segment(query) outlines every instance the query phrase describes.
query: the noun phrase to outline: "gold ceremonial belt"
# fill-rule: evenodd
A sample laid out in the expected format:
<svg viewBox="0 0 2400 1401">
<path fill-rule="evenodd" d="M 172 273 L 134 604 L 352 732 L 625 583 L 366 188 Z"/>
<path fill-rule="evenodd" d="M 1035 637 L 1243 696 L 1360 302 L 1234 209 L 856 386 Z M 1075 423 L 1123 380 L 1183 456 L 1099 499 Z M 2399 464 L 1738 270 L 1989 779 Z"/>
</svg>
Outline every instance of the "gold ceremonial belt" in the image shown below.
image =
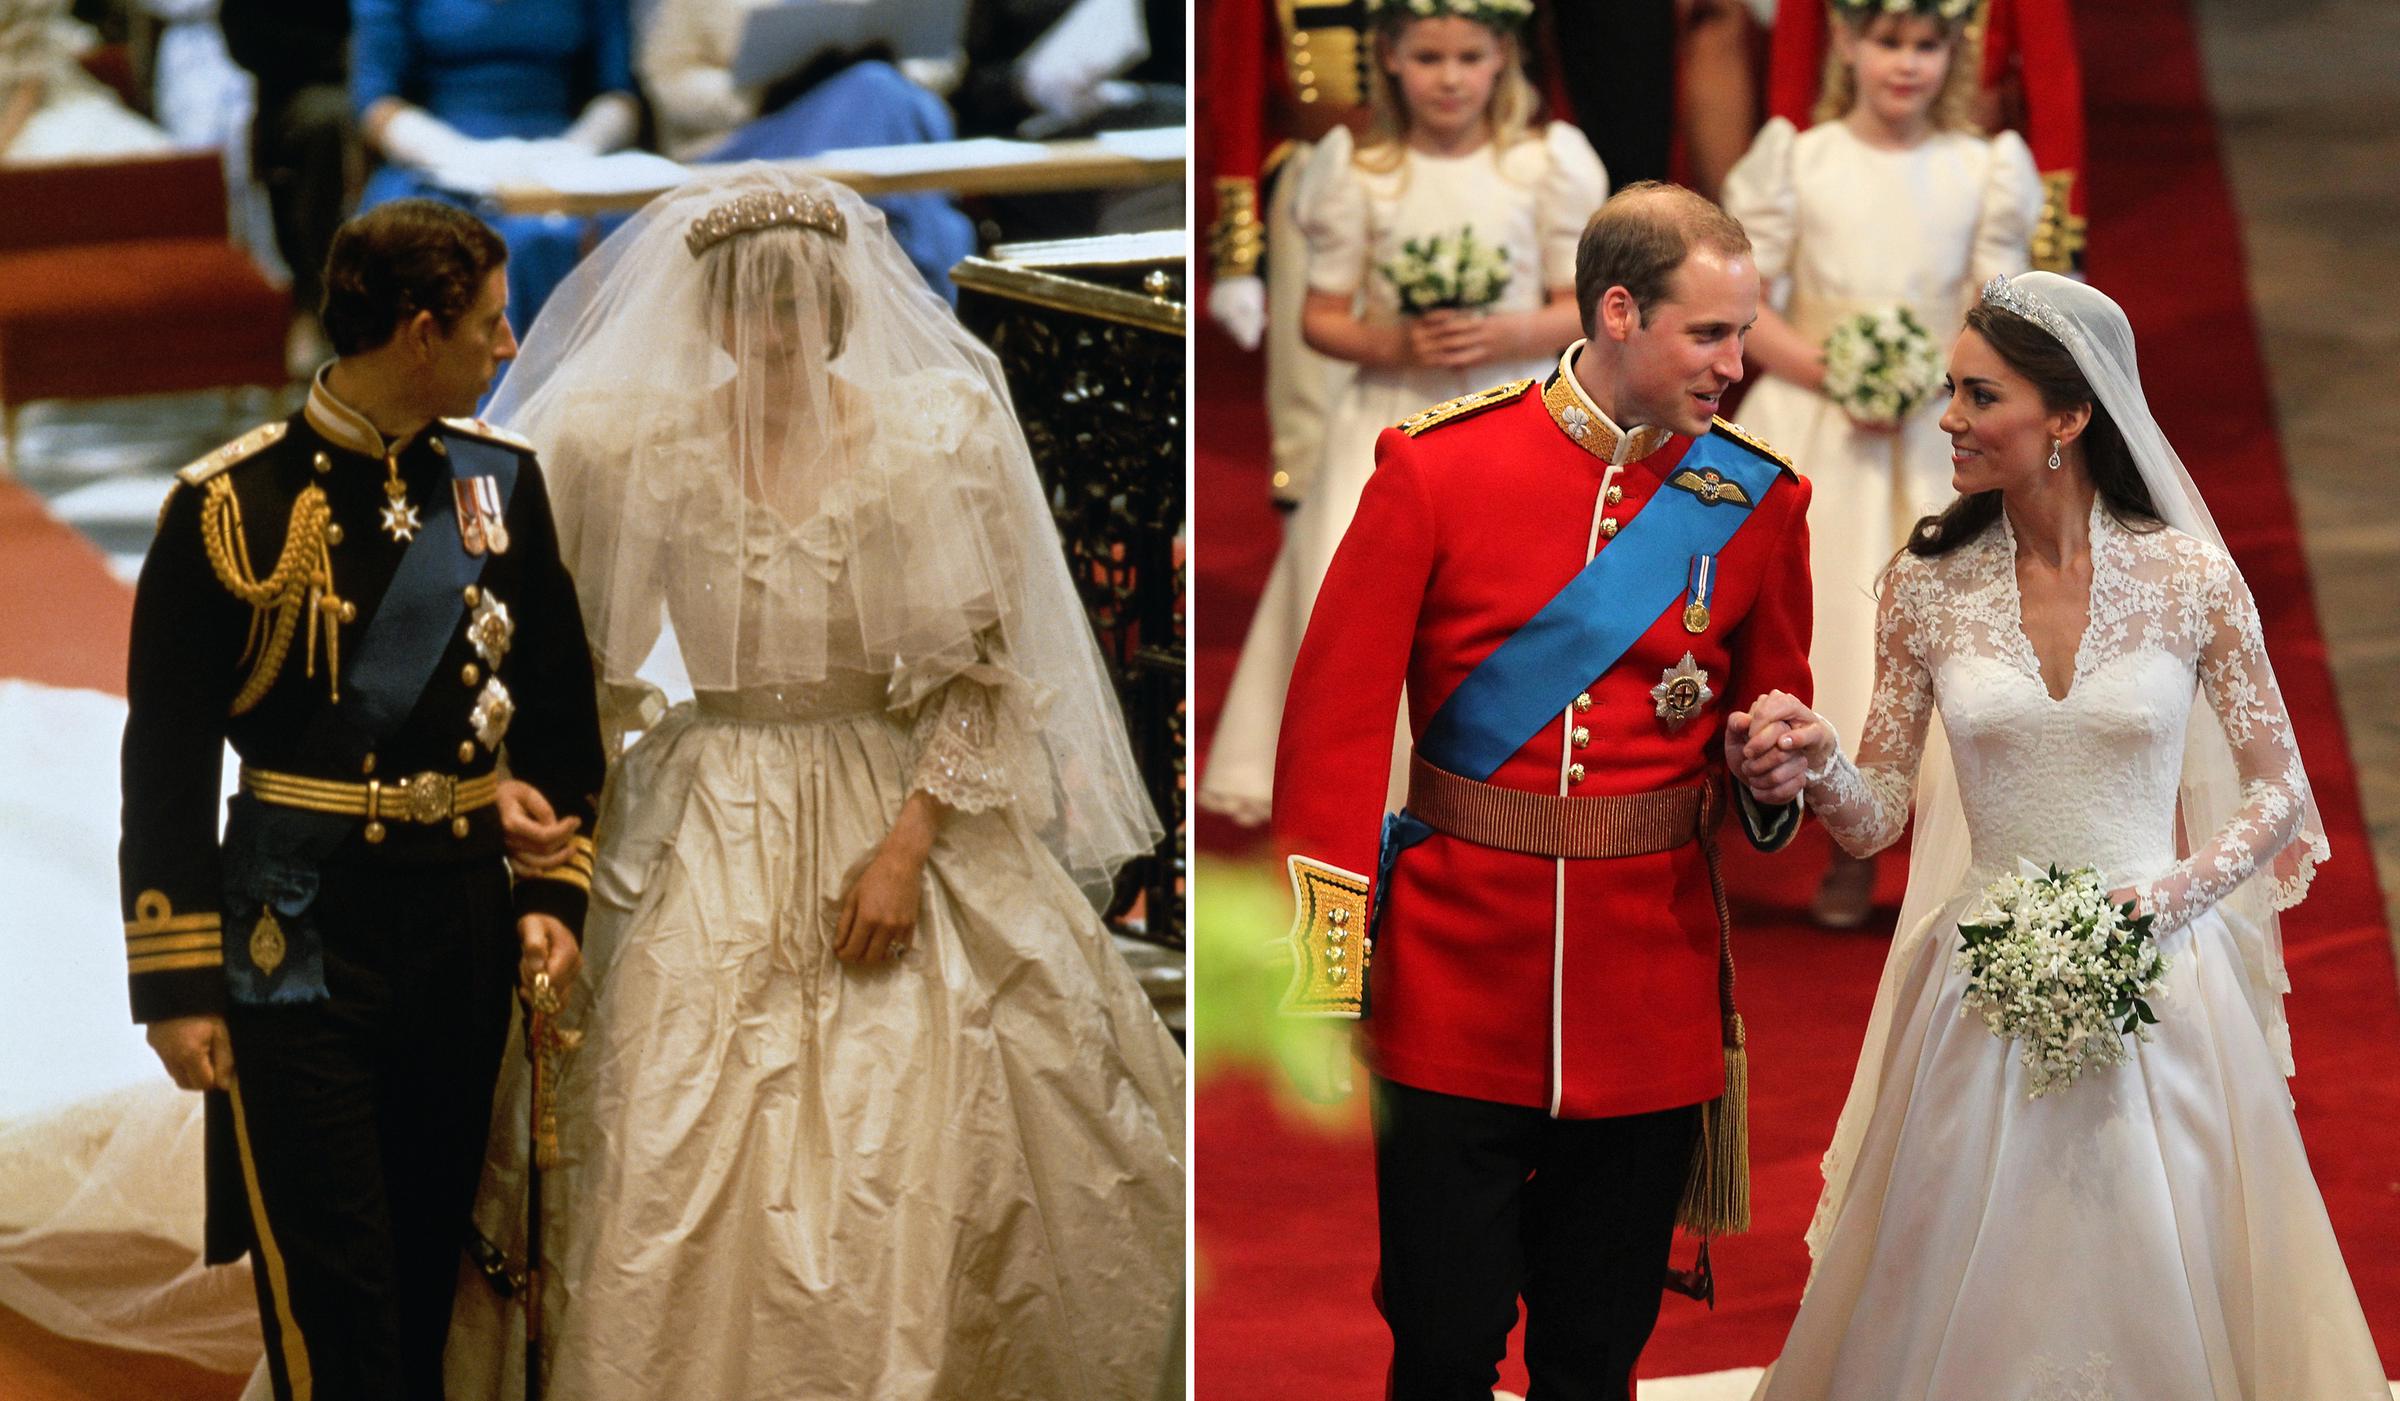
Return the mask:
<svg viewBox="0 0 2400 1401">
<path fill-rule="evenodd" d="M 1507 788 L 1472 780 L 1439 768 L 1412 754 L 1407 809 L 1436 830 L 1476 844 L 1536 855 L 1583 858 L 1619 858 L 1669 850 L 1695 840 L 1713 827 L 1722 809 L 1721 794 L 1713 783 L 1618 796 L 1555 796 Z"/>
<path fill-rule="evenodd" d="M 259 770 L 244 764 L 240 772 L 241 788 L 262 802 L 304 810 L 367 819 L 369 841 L 381 840 L 383 822 L 398 821 L 427 825 L 462 821 L 464 814 L 495 804 L 500 779 L 496 771 L 468 779 L 430 771 L 391 781 L 344 782 Z"/>
</svg>

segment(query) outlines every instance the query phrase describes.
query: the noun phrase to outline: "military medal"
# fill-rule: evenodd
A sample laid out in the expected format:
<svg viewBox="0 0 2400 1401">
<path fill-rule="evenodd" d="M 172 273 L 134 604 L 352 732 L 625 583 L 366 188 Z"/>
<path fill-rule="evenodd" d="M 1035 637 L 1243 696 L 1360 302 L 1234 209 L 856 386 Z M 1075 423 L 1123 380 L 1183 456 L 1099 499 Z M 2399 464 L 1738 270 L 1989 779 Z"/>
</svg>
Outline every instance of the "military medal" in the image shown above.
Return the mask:
<svg viewBox="0 0 2400 1401">
<path fill-rule="evenodd" d="M 381 515 L 381 528 L 394 542 L 411 541 L 421 525 L 418 509 L 406 500 L 406 489 L 399 476 L 397 457 L 396 453 L 386 457 L 387 477 L 384 490 L 388 499 Z"/>
<path fill-rule="evenodd" d="M 478 497 L 474 488 L 475 478 L 457 478 L 452 482 L 458 528 L 462 545 L 469 556 L 481 556 L 486 553 L 488 545 Z"/>
<path fill-rule="evenodd" d="M 496 478 L 486 475 L 471 478 L 483 525 L 483 532 L 491 553 L 495 555 L 506 554 L 510 546 L 510 536 L 504 522 L 504 510 Z"/>
<path fill-rule="evenodd" d="M 1688 651 L 1678 664 L 1663 671 L 1661 682 L 1652 688 L 1650 693 L 1656 705 L 1656 715 L 1665 721 L 1670 731 L 1679 729 L 1714 697 L 1707 673 L 1697 666 L 1694 654 Z"/>
<path fill-rule="evenodd" d="M 271 909 L 262 912 L 251 936 L 248 948 L 252 963 L 263 974 L 272 975 L 285 959 L 287 951 L 286 939 Z"/>
<path fill-rule="evenodd" d="M 1713 555 L 1697 554 L 1692 557 L 1687 585 L 1687 605 L 1682 614 L 1683 625 L 1687 632 L 1696 635 L 1706 632 L 1710 622 L 1709 602 L 1713 591 Z"/>
</svg>

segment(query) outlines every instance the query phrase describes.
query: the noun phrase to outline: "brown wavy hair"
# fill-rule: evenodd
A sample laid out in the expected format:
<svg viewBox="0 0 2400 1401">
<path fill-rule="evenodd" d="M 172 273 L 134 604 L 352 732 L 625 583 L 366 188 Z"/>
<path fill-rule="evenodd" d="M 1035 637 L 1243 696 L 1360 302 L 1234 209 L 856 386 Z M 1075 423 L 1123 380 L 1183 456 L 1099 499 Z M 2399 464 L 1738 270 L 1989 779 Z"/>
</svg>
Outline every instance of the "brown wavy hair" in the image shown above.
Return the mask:
<svg viewBox="0 0 2400 1401">
<path fill-rule="evenodd" d="M 2144 534 L 2164 525 L 2124 437 L 2092 390 L 2066 346 L 2036 323 L 2001 308 L 1979 304 L 1965 313 L 1965 327 L 1982 337 L 2005 362 L 2034 385 L 2046 408 L 2054 412 L 2088 405 L 2092 414 L 2080 438 L 2085 463 L 2106 510 L 2129 529 Z M 1997 489 L 1958 496 L 1946 510 L 1916 522 L 1902 550 L 1927 559 L 1953 551 L 1988 529 L 2002 512 L 2002 493 Z"/>
<path fill-rule="evenodd" d="M 1936 131 L 1960 131 L 1984 134 L 1975 110 L 1980 81 L 1981 53 L 1979 33 L 1963 19 L 1954 21 L 1919 13 L 1893 15 L 1879 13 L 1853 18 L 1834 7 L 1832 22 L 1846 28 L 1855 40 L 1865 40 L 1881 25 L 1922 19 L 1936 26 L 1950 47 L 1950 61 L 1943 82 L 1929 110 L 1929 120 Z M 1841 120 L 1855 106 L 1858 96 L 1855 72 L 1842 60 L 1838 46 L 1829 43 L 1813 123 Z"/>
<path fill-rule="evenodd" d="M 1370 113 L 1369 127 L 1352 159 L 1361 168 L 1381 175 L 1400 168 L 1405 156 L 1409 117 L 1397 83 L 1384 65 L 1384 57 L 1413 21 L 1423 18 L 1396 7 L 1375 22 L 1368 76 Z M 1495 156 L 1532 137 L 1533 126 L 1540 113 L 1540 97 L 1524 73 L 1521 48 L 1514 33 L 1487 25 L 1501 53 L 1501 67 L 1484 114 L 1491 129 L 1491 149 Z"/>
<path fill-rule="evenodd" d="M 351 218 L 337 229 L 327 256 L 320 319 L 336 354 L 348 356 L 380 348 L 419 311 L 429 312 L 446 336 L 473 305 L 490 273 L 507 263 L 507 248 L 497 233 L 472 214 L 437 200 L 415 198 L 393 201 Z"/>
</svg>

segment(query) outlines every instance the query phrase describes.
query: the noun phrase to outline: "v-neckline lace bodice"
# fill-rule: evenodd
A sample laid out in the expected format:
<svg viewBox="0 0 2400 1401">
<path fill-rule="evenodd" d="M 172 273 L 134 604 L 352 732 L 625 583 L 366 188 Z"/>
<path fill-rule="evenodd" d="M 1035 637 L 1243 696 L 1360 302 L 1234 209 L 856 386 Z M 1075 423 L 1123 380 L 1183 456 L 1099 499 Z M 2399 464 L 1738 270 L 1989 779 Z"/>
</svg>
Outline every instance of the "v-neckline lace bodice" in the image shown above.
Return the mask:
<svg viewBox="0 0 2400 1401">
<path fill-rule="evenodd" d="M 1843 759 L 1810 788 L 1810 804 L 1844 848 L 1865 855 L 1895 840 L 1908 819 L 1914 779 L 1932 716 L 1941 715 L 1973 849 L 1970 883 L 1979 883 L 2024 861 L 2095 866 L 2159 914 L 2162 935 L 2221 898 L 2296 836 L 2306 787 L 2299 754 L 2267 660 L 2257 611 L 2229 557 L 2212 545 L 2168 528 L 2127 525 L 2095 500 L 2090 518 L 2091 578 L 2087 618 L 2066 692 L 2052 695 L 2024 621 L 2014 534 L 2004 515 L 1978 537 L 1938 557 L 1900 556 L 1885 578 L 1878 620 L 1879 678 L 1855 762 Z M 2246 803 L 2207 844 L 2186 855 L 2178 850 L 2176 808 L 2187 731 L 2199 700 L 2235 748 Z M 2307 879 L 2305 863 L 2291 890 L 2277 889 L 2277 904 L 2296 900 Z"/>
</svg>

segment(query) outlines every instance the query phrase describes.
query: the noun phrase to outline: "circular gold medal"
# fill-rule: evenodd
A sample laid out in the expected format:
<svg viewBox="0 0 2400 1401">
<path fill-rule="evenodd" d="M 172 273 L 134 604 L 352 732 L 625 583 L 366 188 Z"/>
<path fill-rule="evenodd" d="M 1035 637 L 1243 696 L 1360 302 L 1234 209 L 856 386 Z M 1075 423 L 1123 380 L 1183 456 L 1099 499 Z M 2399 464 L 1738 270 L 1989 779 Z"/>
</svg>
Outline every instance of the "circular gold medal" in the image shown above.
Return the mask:
<svg viewBox="0 0 2400 1401">
<path fill-rule="evenodd" d="M 1697 634 L 1704 633 L 1710 623 L 1710 613 L 1706 604 L 1696 601 L 1689 604 L 1683 614 L 1683 624 L 1688 633 Z"/>
</svg>

